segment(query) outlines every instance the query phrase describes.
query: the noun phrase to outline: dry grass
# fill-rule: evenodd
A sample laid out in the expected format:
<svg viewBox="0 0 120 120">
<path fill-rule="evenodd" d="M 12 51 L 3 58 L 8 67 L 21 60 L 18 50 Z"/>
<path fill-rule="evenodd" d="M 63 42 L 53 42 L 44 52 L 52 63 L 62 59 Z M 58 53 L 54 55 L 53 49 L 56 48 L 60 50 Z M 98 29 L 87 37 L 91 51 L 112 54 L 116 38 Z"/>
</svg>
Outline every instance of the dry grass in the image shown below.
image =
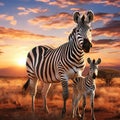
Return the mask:
<svg viewBox="0 0 120 120">
<path fill-rule="evenodd" d="M 49 92 L 48 97 L 48 105 L 50 112 L 49 114 L 44 113 L 44 112 L 42 109 L 42 100 L 40 91 L 41 89 L 40 87 L 41 85 L 38 86 L 38 94 L 37 94 L 35 103 L 36 107 L 36 112 L 34 113 L 31 112 L 31 98 L 29 95 L 25 96 L 22 95 L 22 87 L 26 80 L 24 79 L 18 78 L 14 79 L 10 78 L 1 78 L 0 81 L 0 120 L 29 120 L 51 120 L 49 119 L 59 120 L 61 119 L 62 99 L 62 90 L 61 85 L 60 83 L 56 84 L 53 84 Z M 95 106 L 95 113 L 97 120 L 116 120 L 120 119 L 120 115 L 119 117 L 120 111 L 120 94 L 119 96 L 120 88 L 120 83 L 119 78 L 117 78 L 113 80 L 113 86 L 109 87 L 106 87 L 104 82 L 99 79 L 96 80 L 97 87 L 96 91 Z M 67 113 L 64 120 L 73 119 L 71 118 L 72 106 L 72 91 L 71 82 L 69 85 L 69 94 L 70 92 L 69 98 L 67 102 Z M 86 118 L 89 118 L 90 116 L 90 105 L 89 98 L 87 99 L 86 114 Z"/>
</svg>

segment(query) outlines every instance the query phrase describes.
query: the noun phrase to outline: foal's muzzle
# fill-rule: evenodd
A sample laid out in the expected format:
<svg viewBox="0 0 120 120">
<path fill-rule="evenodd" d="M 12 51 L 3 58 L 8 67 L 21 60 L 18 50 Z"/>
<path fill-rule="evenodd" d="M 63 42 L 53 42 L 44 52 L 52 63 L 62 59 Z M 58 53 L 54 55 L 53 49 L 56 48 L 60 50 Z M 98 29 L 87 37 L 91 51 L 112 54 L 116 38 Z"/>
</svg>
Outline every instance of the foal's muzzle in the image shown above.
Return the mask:
<svg viewBox="0 0 120 120">
<path fill-rule="evenodd" d="M 95 73 L 94 72 L 92 78 L 95 79 L 97 77 Z"/>
</svg>

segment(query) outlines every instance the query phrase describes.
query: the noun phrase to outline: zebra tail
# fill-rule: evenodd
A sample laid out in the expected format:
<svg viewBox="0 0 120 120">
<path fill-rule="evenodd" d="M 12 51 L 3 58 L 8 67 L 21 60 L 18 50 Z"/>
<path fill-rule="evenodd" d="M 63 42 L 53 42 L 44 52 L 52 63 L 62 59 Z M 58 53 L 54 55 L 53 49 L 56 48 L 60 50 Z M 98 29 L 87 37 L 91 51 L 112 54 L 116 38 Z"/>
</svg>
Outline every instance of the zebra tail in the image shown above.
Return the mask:
<svg viewBox="0 0 120 120">
<path fill-rule="evenodd" d="M 25 92 L 27 89 L 30 83 L 30 79 L 26 80 L 28 81 L 23 85 L 23 91 Z"/>
</svg>

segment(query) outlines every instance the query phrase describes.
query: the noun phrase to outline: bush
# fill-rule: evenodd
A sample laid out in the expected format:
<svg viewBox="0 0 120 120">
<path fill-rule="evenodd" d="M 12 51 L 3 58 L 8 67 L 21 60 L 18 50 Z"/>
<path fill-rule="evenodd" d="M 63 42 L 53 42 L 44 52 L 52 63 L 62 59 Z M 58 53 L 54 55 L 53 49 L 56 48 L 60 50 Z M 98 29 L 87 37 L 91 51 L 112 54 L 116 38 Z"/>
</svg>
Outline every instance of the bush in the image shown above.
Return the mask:
<svg viewBox="0 0 120 120">
<path fill-rule="evenodd" d="M 118 77 L 120 77 L 120 71 L 111 69 L 100 69 L 98 73 L 98 78 L 100 78 L 105 81 L 106 85 L 107 86 L 111 86 L 112 84 L 112 79 Z"/>
</svg>

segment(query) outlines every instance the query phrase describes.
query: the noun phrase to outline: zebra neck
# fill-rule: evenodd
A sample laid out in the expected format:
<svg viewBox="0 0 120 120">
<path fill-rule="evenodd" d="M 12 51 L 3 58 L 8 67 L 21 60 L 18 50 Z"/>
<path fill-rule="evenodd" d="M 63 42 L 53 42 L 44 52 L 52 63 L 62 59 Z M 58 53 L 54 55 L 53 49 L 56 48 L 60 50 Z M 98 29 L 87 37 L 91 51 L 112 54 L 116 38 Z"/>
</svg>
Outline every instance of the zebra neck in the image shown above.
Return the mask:
<svg viewBox="0 0 120 120">
<path fill-rule="evenodd" d="M 90 74 L 88 74 L 85 79 L 86 85 L 91 88 L 93 88 L 93 85 L 95 85 L 95 81 L 94 80 Z"/>
<path fill-rule="evenodd" d="M 78 38 L 77 40 L 78 36 L 76 36 L 77 34 L 76 28 L 74 29 L 73 30 L 69 37 L 69 43 L 71 47 L 70 52 L 69 50 L 70 57 L 74 58 L 74 60 L 75 58 L 78 63 L 81 59 L 83 59 L 84 52 L 83 51 L 81 47 L 78 43 Z"/>
</svg>

